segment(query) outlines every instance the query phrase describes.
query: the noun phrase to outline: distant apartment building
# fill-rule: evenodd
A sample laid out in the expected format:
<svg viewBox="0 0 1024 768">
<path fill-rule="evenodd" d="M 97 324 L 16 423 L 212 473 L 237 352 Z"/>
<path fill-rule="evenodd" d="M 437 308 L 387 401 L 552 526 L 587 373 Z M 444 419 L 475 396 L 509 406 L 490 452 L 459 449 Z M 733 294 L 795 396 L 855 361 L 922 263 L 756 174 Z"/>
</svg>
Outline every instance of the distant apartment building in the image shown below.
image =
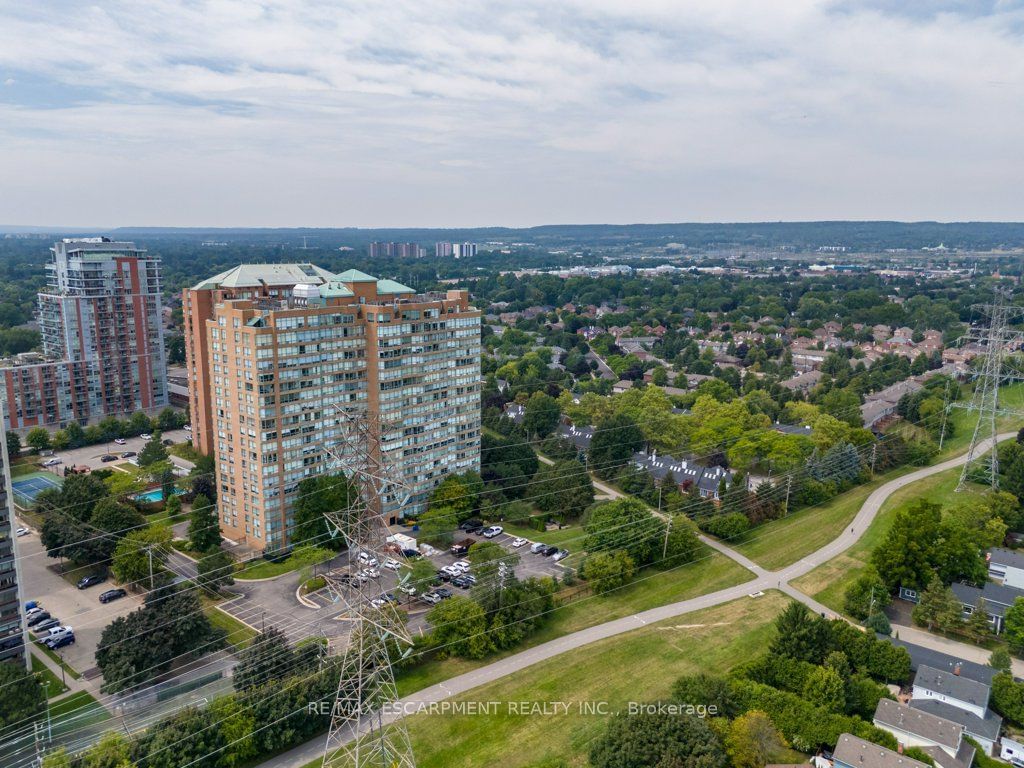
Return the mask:
<svg viewBox="0 0 1024 768">
<path fill-rule="evenodd" d="M 451 257 L 453 254 L 453 243 L 444 241 L 435 243 L 435 256 L 441 258 Z"/>
<path fill-rule="evenodd" d="M 0 442 L 0 509 L 0 661 L 14 661 L 27 664 L 25 645 L 25 631 L 22 623 L 21 604 L 19 593 L 19 578 L 15 542 L 16 538 L 14 513 L 11 495 L 11 480 L 6 442 L 3 438 Z M 0 439 L 5 436 L 0 429 Z"/>
<path fill-rule="evenodd" d="M 461 243 L 452 243 L 452 255 L 457 259 L 475 257 L 477 254 L 477 244 L 468 242 Z"/>
<path fill-rule="evenodd" d="M 392 280 L 380 280 L 353 269 L 335 276 L 310 264 L 241 265 L 185 291 L 186 347 L 192 403 L 193 442 L 199 450 L 215 457 L 222 532 L 227 537 L 260 549 L 276 550 L 288 546 L 293 506 L 301 480 L 338 470 L 327 449 L 343 436 L 341 408 L 374 412 L 395 428 L 384 448 L 410 495 L 404 508 L 393 502 L 384 510 L 391 521 L 405 513 L 421 511 L 430 491 L 448 474 L 480 469 L 480 312 L 469 305 L 468 291 L 421 294 Z"/>
<path fill-rule="evenodd" d="M 159 259 L 129 242 L 118 242 L 103 238 L 64 239 L 53 246 L 47 289 L 38 294 L 38 319 L 43 353 L 22 354 L 0 363 L 0 395 L 6 406 L 5 427 L 16 429 L 90 422 L 108 415 L 119 415 L 168 405 Z"/>
<path fill-rule="evenodd" d="M 368 248 L 368 255 L 372 258 L 394 257 L 401 258 L 423 258 L 426 254 L 426 249 L 415 243 L 377 242 L 371 242 Z"/>
</svg>

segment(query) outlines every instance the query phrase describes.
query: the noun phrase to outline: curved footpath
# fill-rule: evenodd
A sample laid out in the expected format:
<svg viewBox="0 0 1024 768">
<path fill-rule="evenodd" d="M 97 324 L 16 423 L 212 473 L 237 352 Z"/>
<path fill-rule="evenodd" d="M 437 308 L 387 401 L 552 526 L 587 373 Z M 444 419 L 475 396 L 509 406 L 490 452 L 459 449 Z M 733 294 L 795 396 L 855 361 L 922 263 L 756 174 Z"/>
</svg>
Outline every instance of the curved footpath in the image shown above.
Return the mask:
<svg viewBox="0 0 1024 768">
<path fill-rule="evenodd" d="M 741 584 L 679 602 L 669 604 L 571 633 L 416 692 L 402 699 L 400 704 L 412 711 L 418 705 L 440 702 L 582 646 L 695 611 L 723 604 L 763 590 L 778 589 L 817 612 L 833 613 L 828 609 L 789 585 L 789 581 L 806 574 L 818 566 L 835 558 L 855 543 L 874 519 L 886 499 L 896 491 L 921 479 L 963 465 L 969 457 L 964 454 L 938 464 L 920 469 L 885 483 L 868 496 L 852 522 L 836 539 L 813 553 L 778 571 L 769 571 L 718 541 L 700 537 L 708 544 L 753 572 L 756 578 Z M 257 768 L 301 768 L 324 754 L 324 737 L 319 737 L 260 764 Z M 998 442 L 1015 437 L 1016 431 L 998 435 Z M 978 448 L 986 451 L 991 442 L 986 440 Z"/>
</svg>

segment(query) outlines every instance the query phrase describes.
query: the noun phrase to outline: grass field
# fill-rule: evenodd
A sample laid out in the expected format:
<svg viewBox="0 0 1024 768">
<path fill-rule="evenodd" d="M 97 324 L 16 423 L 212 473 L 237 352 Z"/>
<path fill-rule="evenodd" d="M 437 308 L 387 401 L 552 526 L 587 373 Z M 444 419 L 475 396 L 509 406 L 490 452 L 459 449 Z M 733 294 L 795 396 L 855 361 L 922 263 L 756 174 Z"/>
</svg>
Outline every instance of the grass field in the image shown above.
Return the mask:
<svg viewBox="0 0 1024 768">
<path fill-rule="evenodd" d="M 868 562 L 872 551 L 888 532 L 897 513 L 919 500 L 923 499 L 945 504 L 971 493 L 977 493 L 980 489 L 968 489 L 955 496 L 954 489 L 958 483 L 961 469 L 957 467 L 921 480 L 896 491 L 884 503 L 869 528 L 853 547 L 824 565 L 793 581 L 792 585 L 836 611 L 842 613 L 843 597 L 847 588 L 860 574 Z"/>
<path fill-rule="evenodd" d="M 855 516 L 866 498 L 878 487 L 886 482 L 917 468 L 910 467 L 897 469 L 879 476 L 869 483 L 857 486 L 821 505 L 803 509 L 785 518 L 769 522 L 751 531 L 748 540 L 734 545 L 735 549 L 767 569 L 774 570 L 784 567 L 815 551 L 836 538 Z"/>
<path fill-rule="evenodd" d="M 68 690 L 66 686 L 62 684 L 60 677 L 53 672 L 45 663 L 34 654 L 32 654 L 31 661 L 31 667 L 32 671 L 37 677 L 41 683 L 48 683 L 47 690 L 48 698 L 53 698 L 63 693 Z"/>
<path fill-rule="evenodd" d="M 602 596 L 592 596 L 574 601 L 553 611 L 547 623 L 525 643 L 503 655 L 509 655 L 569 633 L 655 607 L 687 599 L 738 584 L 754 577 L 750 572 L 722 555 L 707 548 L 706 558 L 671 571 L 646 570 L 624 588 Z M 466 661 L 459 659 L 431 660 L 400 672 L 398 680 L 400 693 L 404 695 L 489 663 L 502 656 L 496 655 L 481 661 Z"/>
<path fill-rule="evenodd" d="M 772 592 L 757 600 L 746 598 L 595 643 L 567 655 L 548 660 L 509 677 L 484 686 L 456 699 L 461 702 L 496 702 L 496 713 L 480 715 L 416 715 L 407 721 L 420 768 L 467 768 L 502 764 L 503 768 L 525 768 L 529 766 L 585 766 L 590 743 L 602 732 L 607 715 L 580 713 L 582 704 L 600 704 L 611 712 L 622 709 L 629 701 L 650 702 L 669 695 L 673 682 L 681 675 L 699 672 L 724 672 L 763 651 L 774 631 L 770 623 L 788 602 L 780 594 Z M 569 714 L 540 716 L 509 713 L 509 702 L 548 703 L 558 701 L 569 706 Z M 792 755 L 778 755 L 776 759 L 791 761 Z"/>
<path fill-rule="evenodd" d="M 541 532 L 527 527 L 511 524 L 501 523 L 506 534 L 515 537 L 521 537 L 533 542 L 542 542 L 549 545 L 562 547 L 564 545 L 571 551 L 581 551 L 585 534 L 581 526 L 577 525 L 568 526 L 558 530 Z"/>
</svg>

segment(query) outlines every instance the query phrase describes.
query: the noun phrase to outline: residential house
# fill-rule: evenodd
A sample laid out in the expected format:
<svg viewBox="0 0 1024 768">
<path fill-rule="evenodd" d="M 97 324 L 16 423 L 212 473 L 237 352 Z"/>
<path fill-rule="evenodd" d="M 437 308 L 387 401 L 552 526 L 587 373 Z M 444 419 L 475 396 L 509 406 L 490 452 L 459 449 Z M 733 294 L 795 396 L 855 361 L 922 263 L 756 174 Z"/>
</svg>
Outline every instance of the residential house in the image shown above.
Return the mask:
<svg viewBox="0 0 1024 768">
<path fill-rule="evenodd" d="M 987 581 L 981 588 L 963 583 L 953 583 L 950 588 L 962 604 L 965 618 L 971 614 L 980 599 L 985 600 L 985 609 L 989 616 L 989 620 L 994 632 L 998 634 L 1002 632 L 1004 625 L 1005 613 L 1014 603 L 1017 598 L 1024 597 L 1024 590 L 1018 589 L 1014 587 Z"/>
<path fill-rule="evenodd" d="M 640 469 L 646 470 L 656 482 L 660 482 L 671 473 L 681 491 L 686 492 L 695 485 L 703 498 L 719 499 L 719 484 L 724 478 L 727 486 L 731 481 L 733 473 L 719 466 L 706 467 L 691 459 L 682 459 L 667 455 L 659 456 L 656 452 L 649 454 L 645 452 L 638 452 L 633 455 L 633 462 Z"/>
<path fill-rule="evenodd" d="M 965 678 L 977 681 L 985 685 L 991 685 L 992 680 L 998 670 L 985 664 L 962 660 L 957 657 L 896 638 L 880 635 L 879 638 L 887 641 L 895 646 L 904 648 L 909 654 L 911 661 L 911 670 L 915 672 L 924 666 L 956 673 Z"/>
<path fill-rule="evenodd" d="M 1012 737 L 1005 734 L 1001 739 L 1000 744 L 1000 758 L 1005 761 L 1019 768 L 1024 768 L 1024 738 L 1017 736 Z"/>
<path fill-rule="evenodd" d="M 965 730 L 963 725 L 933 714 L 915 709 L 903 703 L 883 698 L 878 701 L 873 720 L 874 725 L 893 734 L 902 750 L 908 747 L 918 747 L 932 758 L 938 768 L 970 768 L 976 750 L 964 738 Z"/>
<path fill-rule="evenodd" d="M 843 733 L 839 737 L 833 753 L 833 763 L 836 768 L 928 768 L 927 764 L 847 733 Z"/>
<path fill-rule="evenodd" d="M 1000 733 L 1002 719 L 989 709 L 990 686 L 963 676 L 959 665 L 951 672 L 923 665 L 918 668 L 913 684 L 911 706 L 918 709 L 963 725 L 966 733 L 978 742 L 986 754 L 991 755 Z"/>
<path fill-rule="evenodd" d="M 781 386 L 795 392 L 797 391 L 806 393 L 821 381 L 823 374 L 818 370 L 811 370 L 799 374 L 788 380 L 781 382 Z"/>
<path fill-rule="evenodd" d="M 1024 553 L 1001 547 L 995 547 L 988 550 L 986 554 L 990 578 L 997 580 L 1006 586 L 1013 587 L 1019 589 L 1024 589 Z"/>
</svg>

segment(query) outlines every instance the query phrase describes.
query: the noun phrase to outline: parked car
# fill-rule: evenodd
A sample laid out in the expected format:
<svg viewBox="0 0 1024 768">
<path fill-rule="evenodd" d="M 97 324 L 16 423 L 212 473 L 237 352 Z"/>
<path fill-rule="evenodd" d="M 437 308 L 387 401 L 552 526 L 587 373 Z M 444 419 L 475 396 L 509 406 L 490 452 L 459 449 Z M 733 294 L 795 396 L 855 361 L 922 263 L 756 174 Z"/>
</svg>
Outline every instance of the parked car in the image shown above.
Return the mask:
<svg viewBox="0 0 1024 768">
<path fill-rule="evenodd" d="M 418 550 L 412 549 L 404 549 L 400 552 L 405 558 L 410 559 L 416 559 L 422 556 L 421 555 Z"/>
<path fill-rule="evenodd" d="M 73 633 L 55 638 L 49 638 L 44 641 L 44 644 L 51 650 L 56 650 L 67 645 L 75 643 L 75 637 Z"/>
<path fill-rule="evenodd" d="M 60 625 L 49 629 L 48 634 L 41 639 L 40 642 L 47 643 L 51 641 L 59 640 L 70 636 L 73 643 L 74 635 L 73 627 Z"/>
<path fill-rule="evenodd" d="M 162 440 L 162 445 L 167 446 L 172 446 L 176 443 L 172 440 L 168 438 Z"/>
<path fill-rule="evenodd" d="M 366 552 L 360 552 L 357 557 L 358 562 L 364 565 L 375 566 L 379 564 L 376 557 Z"/>
<path fill-rule="evenodd" d="M 115 455 L 109 454 L 105 454 L 100 457 L 101 462 L 107 463 L 115 461 L 119 458 Z"/>
<path fill-rule="evenodd" d="M 432 591 L 424 594 L 420 597 L 421 600 L 429 604 L 433 605 L 439 603 L 443 599 L 436 591 Z"/>
<path fill-rule="evenodd" d="M 461 575 L 465 571 L 454 564 L 445 566 L 441 570 L 441 572 L 447 575 L 448 579 L 443 580 L 450 580 L 450 579 Z"/>
<path fill-rule="evenodd" d="M 44 610 L 41 610 L 27 618 L 26 623 L 28 627 L 35 627 L 39 624 L 50 619 L 52 614 Z"/>
<path fill-rule="evenodd" d="M 16 531 L 16 536 L 21 537 L 28 535 L 31 531 L 27 528 L 23 527 L 19 527 Z"/>
<path fill-rule="evenodd" d="M 411 596 L 415 596 L 417 593 L 417 588 L 409 584 L 399 585 L 398 589 L 405 594 Z"/>
<path fill-rule="evenodd" d="M 527 543 L 527 540 L 521 537 L 516 537 L 511 541 L 511 545 L 513 548 L 517 548 L 521 547 Z"/>
<path fill-rule="evenodd" d="M 537 542 L 532 545 L 530 549 L 531 553 L 537 554 L 540 553 L 547 548 L 547 545 L 540 542 Z"/>
<path fill-rule="evenodd" d="M 362 569 L 361 573 L 366 575 L 368 578 L 375 579 L 380 577 L 380 573 L 378 569 L 371 567 Z"/>
<path fill-rule="evenodd" d="M 148 440 L 152 439 L 152 434 L 148 433 L 143 433 L 138 436 L 144 440 Z"/>
<path fill-rule="evenodd" d="M 122 598 L 127 594 L 126 590 L 119 588 L 114 588 L 106 591 L 100 594 L 99 599 L 100 603 L 107 603 Z"/>
<path fill-rule="evenodd" d="M 370 601 L 370 605 L 376 609 L 380 609 L 384 607 L 387 603 L 387 602 L 381 598 L 375 598 Z"/>
<path fill-rule="evenodd" d="M 467 581 L 472 585 L 475 585 L 477 582 L 476 578 L 470 573 L 465 573 L 467 574 L 463 574 L 461 578 Z"/>
<path fill-rule="evenodd" d="M 560 549 L 551 557 L 555 561 L 559 561 L 563 559 L 569 555 L 569 551 L 566 549 Z"/>
<path fill-rule="evenodd" d="M 486 538 L 493 538 L 499 535 L 503 532 L 502 526 L 494 525 L 488 528 L 481 533 Z"/>
<path fill-rule="evenodd" d="M 115 438 L 113 442 L 118 445 L 125 445 L 127 441 L 123 438 Z"/>
<path fill-rule="evenodd" d="M 61 458 L 54 457 L 43 462 L 42 466 L 49 467 L 59 465 L 63 463 Z"/>
<path fill-rule="evenodd" d="M 383 562 L 383 567 L 393 571 L 397 571 L 401 569 L 401 564 L 396 560 L 392 558 L 388 558 Z"/>
<path fill-rule="evenodd" d="M 452 564 L 452 568 L 453 567 L 458 570 L 460 574 L 468 573 L 471 569 L 471 565 L 468 561 L 464 560 L 459 560 Z"/>
<path fill-rule="evenodd" d="M 96 574 L 84 577 L 77 582 L 77 588 L 81 590 L 103 582 L 107 579 L 105 576 Z"/>
<path fill-rule="evenodd" d="M 382 598 L 389 602 L 393 603 L 397 603 L 398 601 L 397 597 L 392 593 L 383 593 Z"/>
<path fill-rule="evenodd" d="M 61 623 L 59 619 L 51 618 L 35 625 L 35 631 L 40 632 L 59 626 Z"/>
<path fill-rule="evenodd" d="M 444 587 L 438 587 L 435 592 L 443 599 L 447 599 L 452 597 L 453 593 L 448 589 Z"/>
<path fill-rule="evenodd" d="M 457 573 L 447 571 L 448 566 L 443 567 L 445 568 L 440 569 L 436 572 L 436 576 L 440 581 L 445 582 L 449 581 L 455 576 L 460 575 Z"/>
<path fill-rule="evenodd" d="M 541 554 L 542 554 L 546 557 L 550 557 L 558 552 L 558 547 L 552 545 L 546 547 Z"/>
<path fill-rule="evenodd" d="M 137 453 L 133 451 L 122 452 L 121 457 L 125 459 L 133 458 L 137 456 Z"/>
<path fill-rule="evenodd" d="M 483 530 L 484 526 L 483 522 L 477 519 L 470 519 L 462 522 L 459 526 L 460 529 L 468 533 L 477 533 Z"/>
<path fill-rule="evenodd" d="M 468 589 L 473 585 L 465 576 L 462 575 L 455 577 L 451 580 L 451 584 L 456 587 L 463 589 Z"/>
</svg>

